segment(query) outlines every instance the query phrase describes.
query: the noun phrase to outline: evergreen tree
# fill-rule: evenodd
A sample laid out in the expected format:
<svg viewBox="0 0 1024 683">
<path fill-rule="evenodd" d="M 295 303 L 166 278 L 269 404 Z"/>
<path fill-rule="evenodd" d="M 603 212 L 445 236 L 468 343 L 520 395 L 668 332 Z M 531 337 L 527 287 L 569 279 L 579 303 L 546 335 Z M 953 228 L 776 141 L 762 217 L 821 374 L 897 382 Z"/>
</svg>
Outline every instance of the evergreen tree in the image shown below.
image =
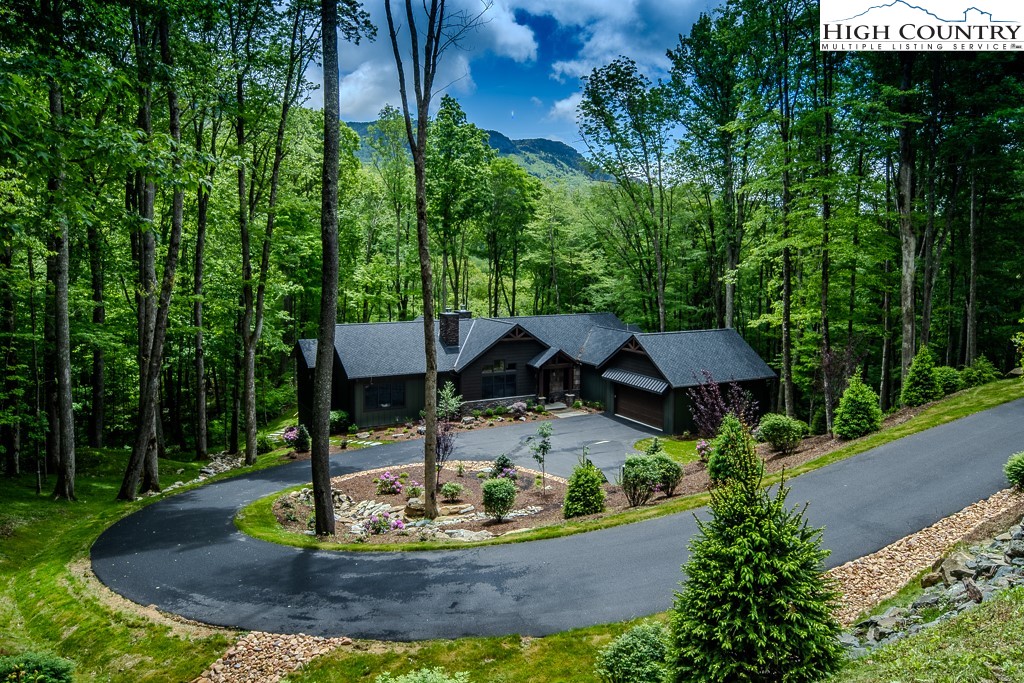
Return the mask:
<svg viewBox="0 0 1024 683">
<path fill-rule="evenodd" d="M 843 439 L 853 439 L 880 429 L 882 421 L 882 414 L 879 404 L 879 399 L 872 389 L 864 384 L 860 378 L 859 373 L 855 373 L 850 380 L 848 386 L 841 399 L 834 420 L 833 429 L 836 436 Z"/>
<path fill-rule="evenodd" d="M 901 391 L 901 402 L 905 407 L 919 406 L 942 397 L 942 391 L 936 380 L 934 372 L 934 359 L 927 346 L 922 346 L 912 361 Z"/>
</svg>

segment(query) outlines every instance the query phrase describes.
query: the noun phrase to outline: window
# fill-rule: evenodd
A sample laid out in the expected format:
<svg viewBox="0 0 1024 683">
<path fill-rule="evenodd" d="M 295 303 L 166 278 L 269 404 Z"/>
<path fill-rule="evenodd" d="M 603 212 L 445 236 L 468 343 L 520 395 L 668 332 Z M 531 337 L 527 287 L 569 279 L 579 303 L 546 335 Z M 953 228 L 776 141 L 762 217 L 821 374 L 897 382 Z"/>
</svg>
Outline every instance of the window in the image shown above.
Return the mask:
<svg viewBox="0 0 1024 683">
<path fill-rule="evenodd" d="M 371 411 L 405 407 L 405 382 L 386 382 L 370 384 L 365 387 L 364 398 L 364 410 Z"/>
<path fill-rule="evenodd" d="M 503 360 L 498 360 L 482 369 L 482 391 L 481 398 L 499 398 L 517 395 L 516 379 L 517 375 L 517 365 L 513 363 L 507 363 Z"/>
</svg>

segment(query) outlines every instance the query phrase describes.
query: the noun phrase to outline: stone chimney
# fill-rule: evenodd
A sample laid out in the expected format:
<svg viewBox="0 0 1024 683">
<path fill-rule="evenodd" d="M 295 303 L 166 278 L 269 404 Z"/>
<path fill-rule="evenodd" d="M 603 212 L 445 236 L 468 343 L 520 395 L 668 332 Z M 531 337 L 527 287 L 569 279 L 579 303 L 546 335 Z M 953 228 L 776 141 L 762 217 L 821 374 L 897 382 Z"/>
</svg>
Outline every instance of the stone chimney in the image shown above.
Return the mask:
<svg viewBox="0 0 1024 683">
<path fill-rule="evenodd" d="M 442 344 L 447 347 L 459 347 L 460 312 L 445 311 L 439 315 L 439 319 L 440 339 Z"/>
</svg>

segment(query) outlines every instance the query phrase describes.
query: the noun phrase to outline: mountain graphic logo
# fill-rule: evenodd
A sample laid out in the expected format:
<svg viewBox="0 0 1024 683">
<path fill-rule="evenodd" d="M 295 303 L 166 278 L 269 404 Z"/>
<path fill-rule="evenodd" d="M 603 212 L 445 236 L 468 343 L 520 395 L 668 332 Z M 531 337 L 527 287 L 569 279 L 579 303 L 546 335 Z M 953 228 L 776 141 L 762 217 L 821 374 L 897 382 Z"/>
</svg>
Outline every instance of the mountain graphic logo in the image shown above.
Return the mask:
<svg viewBox="0 0 1024 683">
<path fill-rule="evenodd" d="M 831 23 L 874 22 L 896 23 L 915 22 L 958 24 L 1015 24 L 1021 22 L 1008 16 L 1014 14 L 1013 9 L 1020 10 L 1020 3 L 1016 2 L 1010 3 L 993 0 L 985 0 L 983 8 L 973 4 L 949 2 L 924 2 L 920 0 L 893 0 L 886 3 L 872 5 L 859 12 L 836 20 Z M 849 5 L 843 2 L 845 11 L 849 12 Z M 942 5 L 941 9 L 935 6 Z"/>
</svg>

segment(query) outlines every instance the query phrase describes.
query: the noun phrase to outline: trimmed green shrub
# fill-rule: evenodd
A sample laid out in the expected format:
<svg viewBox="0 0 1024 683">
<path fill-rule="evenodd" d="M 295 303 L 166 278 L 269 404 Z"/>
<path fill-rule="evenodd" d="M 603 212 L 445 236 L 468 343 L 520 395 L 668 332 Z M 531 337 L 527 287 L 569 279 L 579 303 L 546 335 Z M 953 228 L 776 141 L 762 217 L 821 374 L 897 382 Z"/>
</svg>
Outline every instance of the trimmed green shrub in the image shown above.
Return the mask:
<svg viewBox="0 0 1024 683">
<path fill-rule="evenodd" d="M 822 435 L 826 433 L 827 429 L 826 414 L 824 406 L 818 406 L 814 411 L 809 426 L 810 433 L 814 435 Z"/>
<path fill-rule="evenodd" d="M 1004 467 L 1004 472 L 1010 484 L 1019 489 L 1024 489 L 1024 452 L 1020 452 L 1011 455 Z"/>
<path fill-rule="evenodd" d="M 373 683 L 471 683 L 467 672 L 460 672 L 450 674 L 440 666 L 436 668 L 423 668 L 395 677 L 390 673 L 380 674 Z"/>
<path fill-rule="evenodd" d="M 983 385 L 992 382 L 999 378 L 998 369 L 983 355 L 977 357 L 970 367 L 965 367 L 961 372 L 961 376 L 967 389 Z"/>
<path fill-rule="evenodd" d="M 603 485 L 605 479 L 602 473 L 586 456 L 586 450 L 574 469 L 568 481 L 566 493 L 563 505 L 563 514 L 565 519 L 602 512 L 605 508 L 605 493 Z"/>
<path fill-rule="evenodd" d="M 948 395 L 956 392 L 962 390 L 965 386 L 961 373 L 954 368 L 949 366 L 937 366 L 933 370 L 936 383 L 941 391 L 943 395 Z"/>
<path fill-rule="evenodd" d="M 513 508 L 517 492 L 516 484 L 510 479 L 504 478 L 495 478 L 485 481 L 482 488 L 483 492 L 483 502 L 485 513 L 500 522 Z"/>
<path fill-rule="evenodd" d="M 349 422 L 349 416 L 347 412 L 343 410 L 335 410 L 330 412 L 330 433 L 333 434 L 343 433 L 347 429 Z"/>
<path fill-rule="evenodd" d="M 662 452 L 657 452 L 647 457 L 652 459 L 659 473 L 658 482 L 658 486 L 666 497 L 671 497 L 682 480 L 683 476 L 683 472 L 682 468 L 679 464 L 666 454 Z"/>
<path fill-rule="evenodd" d="M 668 654 L 668 634 L 664 626 L 655 622 L 644 622 L 625 632 L 598 653 L 595 672 L 603 680 L 612 683 L 663 683 L 667 671 L 666 659 Z"/>
<path fill-rule="evenodd" d="M 877 394 L 869 387 L 862 382 L 858 371 L 851 378 L 836 410 L 833 420 L 833 431 L 836 437 L 843 439 L 853 439 L 881 429 L 882 415 Z"/>
<path fill-rule="evenodd" d="M 901 392 L 901 403 L 905 406 L 909 407 L 922 405 L 941 397 L 942 393 L 935 379 L 934 372 L 934 360 L 931 352 L 927 346 L 922 346 L 914 358 L 904 380 Z"/>
<path fill-rule="evenodd" d="M 4 681 L 40 683 L 72 683 L 75 665 L 72 661 L 47 653 L 26 652 L 16 655 L 0 657 L 0 681 Z"/>
<path fill-rule="evenodd" d="M 660 473 L 656 464 L 651 457 L 637 455 L 626 458 L 622 471 L 621 479 L 619 483 L 628 502 L 631 507 L 636 507 L 644 504 L 650 500 L 654 493 L 654 489 L 658 484 L 660 477 Z"/>
<path fill-rule="evenodd" d="M 821 530 L 808 527 L 801 508 L 787 508 L 784 485 L 773 495 L 762 487 L 762 474 L 753 477 L 733 479 L 711 491 L 711 521 L 698 523 L 700 532 L 689 544 L 690 558 L 683 570 L 687 579 L 676 596 L 671 616 L 670 680 L 723 683 L 738 681 L 782 681 L 793 683 L 820 681 L 841 668 L 846 656 L 838 640 L 841 628 L 834 615 L 841 596 L 824 572 L 823 560 L 830 554 L 821 547 Z"/>
<path fill-rule="evenodd" d="M 651 442 L 645 449 L 644 453 L 650 456 L 664 451 L 664 447 L 660 439 L 655 436 L 651 441 Z"/>
<path fill-rule="evenodd" d="M 771 445 L 773 449 L 787 455 L 793 453 L 799 445 L 800 441 L 808 433 L 808 426 L 803 421 L 780 414 L 770 412 L 762 417 L 758 428 L 762 440 Z"/>
<path fill-rule="evenodd" d="M 464 490 L 464 486 L 456 482 L 447 482 L 442 485 L 441 490 L 442 497 L 445 502 L 454 502 L 459 499 Z"/>
<path fill-rule="evenodd" d="M 707 466 L 707 471 L 713 484 L 720 485 L 730 480 L 739 479 L 748 479 L 763 470 L 763 463 L 757 455 L 752 437 L 746 426 L 735 415 L 728 415 L 722 422 L 719 433 L 713 440 Z"/>
<path fill-rule="evenodd" d="M 266 433 L 260 433 L 257 437 L 256 450 L 258 455 L 262 455 L 270 452 L 276 449 L 276 445 Z"/>
</svg>

